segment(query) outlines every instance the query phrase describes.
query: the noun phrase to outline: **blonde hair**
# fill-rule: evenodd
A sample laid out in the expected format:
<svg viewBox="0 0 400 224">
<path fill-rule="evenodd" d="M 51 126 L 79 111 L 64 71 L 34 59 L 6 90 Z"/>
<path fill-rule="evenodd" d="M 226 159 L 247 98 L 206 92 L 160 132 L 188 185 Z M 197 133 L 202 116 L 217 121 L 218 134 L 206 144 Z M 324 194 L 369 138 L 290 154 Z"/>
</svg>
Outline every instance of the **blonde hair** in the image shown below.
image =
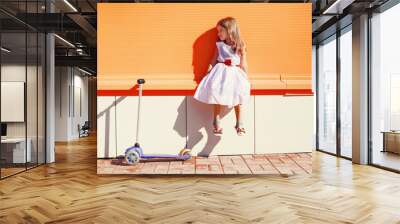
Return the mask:
<svg viewBox="0 0 400 224">
<path fill-rule="evenodd" d="M 218 21 L 217 26 L 220 26 L 226 29 L 226 32 L 227 30 L 229 40 L 233 43 L 232 47 L 235 52 L 238 53 L 243 54 L 245 50 L 245 46 L 244 43 L 241 38 L 240 35 L 239 28 L 236 19 L 232 17 L 227 17 Z"/>
</svg>

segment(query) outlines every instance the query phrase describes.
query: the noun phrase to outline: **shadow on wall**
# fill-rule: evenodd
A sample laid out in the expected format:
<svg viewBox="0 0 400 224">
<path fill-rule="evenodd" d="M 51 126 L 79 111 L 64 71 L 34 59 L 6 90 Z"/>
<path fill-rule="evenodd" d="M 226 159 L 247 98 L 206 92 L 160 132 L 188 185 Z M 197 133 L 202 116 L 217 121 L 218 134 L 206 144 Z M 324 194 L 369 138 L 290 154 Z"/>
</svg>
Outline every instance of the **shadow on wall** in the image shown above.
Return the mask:
<svg viewBox="0 0 400 224">
<path fill-rule="evenodd" d="M 114 100 L 114 103 L 113 103 L 108 107 L 104 109 L 104 110 L 97 114 L 97 119 L 98 119 L 103 116 L 105 116 L 105 128 L 104 149 L 104 156 L 105 158 L 114 157 L 110 155 L 110 110 L 114 107 L 120 102 L 124 100 L 127 97 L 125 96 L 122 97 L 119 97 L 118 100 Z M 98 142 L 101 139 L 97 139 Z"/>
<path fill-rule="evenodd" d="M 214 28 L 208 30 L 199 36 L 195 41 L 193 45 L 192 66 L 193 66 L 194 80 L 198 85 L 207 72 L 209 64 L 211 60 L 216 49 L 217 34 L 217 30 L 214 26 Z"/>
<path fill-rule="evenodd" d="M 192 97 L 186 97 L 179 106 L 177 111 L 178 115 L 174 125 L 174 130 L 181 136 L 187 138 L 186 147 L 184 148 L 192 149 L 205 137 L 207 138 L 204 146 L 198 154 L 198 156 L 209 156 L 215 147 L 220 141 L 222 137 L 215 136 L 213 133 L 213 127 L 212 123 L 213 119 L 213 106 L 199 102 Z M 223 119 L 227 114 L 231 112 L 232 108 L 222 107 L 221 114 L 221 119 Z M 186 124 L 186 128 L 182 128 L 182 124 Z M 204 129 L 206 136 L 204 136 L 202 129 Z"/>
<path fill-rule="evenodd" d="M 213 119 L 213 106 L 199 102 L 192 97 L 186 97 L 178 109 L 178 116 L 174 128 L 178 133 L 179 135 L 183 136 L 181 132 L 175 128 L 181 121 L 182 114 L 186 114 L 186 133 L 187 139 L 186 148 L 192 149 L 205 137 L 201 131 L 204 127 L 205 130 L 207 141 L 203 149 L 198 154 L 198 156 L 209 156 L 210 154 L 221 139 L 221 137 L 215 136 L 213 133 L 213 127 L 212 123 Z M 216 26 L 201 34 L 195 41 L 193 47 L 192 63 L 194 76 L 194 80 L 198 85 L 206 74 L 211 60 L 216 50 L 217 32 Z M 224 109 L 221 112 L 221 118 L 228 114 L 230 110 Z"/>
<path fill-rule="evenodd" d="M 204 147 L 199 149 L 198 156 L 209 156 L 220 141 L 222 137 L 215 136 L 213 133 L 213 127 L 212 123 L 213 119 L 213 105 L 204 104 L 196 100 L 191 96 L 187 96 L 182 100 L 177 109 L 177 116 L 172 129 L 180 136 L 186 138 L 186 141 L 182 147 L 192 149 L 205 138 L 205 143 L 200 144 Z M 110 158 L 115 156 L 111 154 L 110 146 L 111 142 L 110 139 L 112 136 L 110 124 L 115 122 L 111 122 L 111 120 L 116 118 L 111 116 L 111 113 L 117 105 L 128 97 L 124 96 L 116 99 L 105 109 L 98 113 L 97 118 L 104 117 L 105 121 L 104 139 L 98 139 L 98 141 L 104 141 L 104 158 Z M 222 119 L 233 110 L 226 107 L 222 107 L 221 114 L 221 119 Z M 154 122 L 152 125 L 158 126 Z"/>
<path fill-rule="evenodd" d="M 197 101 L 192 96 L 186 96 L 177 109 L 178 114 L 173 128 L 179 135 L 187 138 L 185 148 L 192 149 L 205 137 L 201 130 L 204 128 L 207 135 L 207 141 L 203 149 L 198 154 L 198 156 L 208 156 L 222 138 L 214 135 L 212 122 L 213 118 L 213 110 L 212 105 L 205 104 Z M 194 76 L 194 80 L 198 85 L 206 74 L 208 69 L 209 64 L 216 50 L 217 32 L 216 28 L 214 27 L 201 34 L 195 41 L 193 45 L 192 63 Z M 110 141 L 110 109 L 126 98 L 126 97 L 120 97 L 111 105 L 104 110 L 98 113 L 97 119 L 105 115 L 105 138 L 104 140 L 105 152 L 104 156 L 107 158 L 111 156 L 109 147 Z M 232 110 L 223 107 L 221 114 L 221 119 L 228 114 Z M 134 91 L 134 87 L 124 93 Z"/>
</svg>

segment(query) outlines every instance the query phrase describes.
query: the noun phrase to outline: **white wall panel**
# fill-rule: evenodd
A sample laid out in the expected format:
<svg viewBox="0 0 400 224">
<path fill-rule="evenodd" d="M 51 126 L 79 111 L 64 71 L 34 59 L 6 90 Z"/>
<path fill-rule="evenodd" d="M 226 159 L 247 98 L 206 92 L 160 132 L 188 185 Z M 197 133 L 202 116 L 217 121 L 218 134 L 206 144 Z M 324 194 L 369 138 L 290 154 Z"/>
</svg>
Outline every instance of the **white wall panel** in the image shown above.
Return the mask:
<svg viewBox="0 0 400 224">
<path fill-rule="evenodd" d="M 223 129 L 223 135 L 220 137 L 214 135 L 212 122 L 213 120 L 213 106 L 199 102 L 192 97 L 187 98 L 188 105 L 187 109 L 188 113 L 188 147 L 192 149 L 193 155 L 223 155 L 246 154 L 254 154 L 254 97 L 251 97 L 250 102 L 242 107 L 242 114 L 245 128 L 247 132 L 245 136 L 238 136 L 234 127 L 236 123 L 235 113 L 233 107 L 230 111 L 227 107 L 223 107 L 222 111 L 221 126 Z"/>
<path fill-rule="evenodd" d="M 313 148 L 313 96 L 255 96 L 255 117 L 256 123 L 255 128 L 256 132 L 255 139 L 255 144 L 256 154 L 273 153 L 309 152 L 311 152 Z"/>
<path fill-rule="evenodd" d="M 313 145 L 313 96 L 253 96 L 248 104 L 242 107 L 242 114 L 245 127 L 247 132 L 245 136 L 238 136 L 234 128 L 235 124 L 235 114 L 233 109 L 224 108 L 221 122 L 224 132 L 222 137 L 218 137 L 213 134 L 212 119 L 212 106 L 198 102 L 191 97 L 177 96 L 143 96 L 142 101 L 142 114 L 139 141 L 145 153 L 168 154 L 176 154 L 184 147 L 187 141 L 187 147 L 192 149 L 192 155 L 222 155 L 303 152 L 311 152 Z M 124 154 L 125 149 L 135 144 L 137 113 L 137 97 L 133 96 L 126 97 L 98 97 L 98 157 L 115 157 Z"/>
<path fill-rule="evenodd" d="M 129 147 L 134 145 L 135 141 L 136 131 L 137 106 L 138 98 L 133 96 L 116 96 L 116 116 L 117 134 L 118 138 L 117 143 L 117 155 L 124 155 L 125 149 Z"/>
<path fill-rule="evenodd" d="M 116 121 L 115 112 L 115 96 L 98 96 L 97 99 L 97 120 L 98 124 L 97 137 L 97 156 L 100 158 L 109 158 L 116 157 L 117 153 L 116 152 L 116 138 L 115 119 Z"/>
<path fill-rule="evenodd" d="M 144 96 L 142 100 L 139 142 L 145 153 L 152 154 L 152 153 L 163 154 L 176 154 L 186 146 L 186 105 L 184 96 Z M 117 97 L 116 105 L 117 109 L 117 133 L 118 153 L 123 155 L 125 148 L 131 146 L 135 143 L 137 116 L 137 97 L 127 97 L 119 102 Z"/>
</svg>

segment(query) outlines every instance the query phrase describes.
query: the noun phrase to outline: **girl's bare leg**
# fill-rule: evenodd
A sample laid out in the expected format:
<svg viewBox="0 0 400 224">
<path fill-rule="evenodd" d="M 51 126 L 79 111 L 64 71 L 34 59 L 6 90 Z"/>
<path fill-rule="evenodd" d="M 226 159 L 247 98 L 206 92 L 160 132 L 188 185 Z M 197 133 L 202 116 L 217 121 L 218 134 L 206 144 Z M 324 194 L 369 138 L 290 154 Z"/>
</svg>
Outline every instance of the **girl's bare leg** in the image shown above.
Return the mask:
<svg viewBox="0 0 400 224">
<path fill-rule="evenodd" d="M 221 106 L 217 104 L 214 104 L 214 112 L 213 116 L 214 120 L 219 120 L 220 118 L 220 114 Z"/>
<path fill-rule="evenodd" d="M 240 104 L 234 107 L 235 111 L 236 119 L 236 125 L 235 127 L 238 134 L 239 135 L 241 135 L 245 134 L 245 128 L 244 130 L 241 114 L 241 106 Z"/>
<path fill-rule="evenodd" d="M 241 118 L 241 108 L 240 106 L 242 105 L 238 105 L 234 107 L 235 111 L 236 119 L 236 127 L 240 127 L 242 125 Z"/>
<path fill-rule="evenodd" d="M 213 108 L 214 109 L 213 118 L 214 133 L 218 135 L 218 134 L 222 134 L 222 128 L 220 126 L 220 117 L 221 105 L 215 104 Z"/>
</svg>

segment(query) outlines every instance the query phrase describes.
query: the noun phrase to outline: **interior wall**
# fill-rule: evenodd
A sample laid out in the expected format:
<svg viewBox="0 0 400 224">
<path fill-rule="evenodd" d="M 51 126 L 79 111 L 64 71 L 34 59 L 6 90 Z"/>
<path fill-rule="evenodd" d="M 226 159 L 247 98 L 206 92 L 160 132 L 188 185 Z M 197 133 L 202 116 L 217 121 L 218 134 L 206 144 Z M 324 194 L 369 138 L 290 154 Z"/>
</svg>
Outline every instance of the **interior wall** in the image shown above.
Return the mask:
<svg viewBox="0 0 400 224">
<path fill-rule="evenodd" d="M 1 75 L 2 73 L 1 81 L 5 82 L 10 81 L 14 81 L 25 82 L 26 69 L 25 65 L 15 64 L 5 64 L 1 66 Z M 27 107 L 36 107 L 37 95 L 36 88 L 30 88 L 36 85 L 36 78 L 31 77 L 31 73 L 36 75 L 36 66 L 29 66 L 28 64 L 27 71 L 28 77 L 27 98 L 27 102 L 32 103 L 32 105 L 27 105 Z M 25 122 L 7 122 L 7 137 L 25 137 Z M 27 118 L 28 122 L 37 121 L 37 113 L 27 113 Z M 36 124 L 28 124 L 28 133 L 36 133 Z M 37 105 L 40 107 L 43 105 Z"/>
<path fill-rule="evenodd" d="M 90 130 L 94 132 L 97 130 L 97 81 L 96 77 L 91 77 L 89 78 L 88 79 L 88 119 L 90 123 Z"/>
<path fill-rule="evenodd" d="M 56 126 L 55 131 L 55 141 L 68 141 L 68 120 L 70 115 L 69 112 L 69 85 L 70 81 L 69 72 L 69 67 L 56 67 L 55 70 L 56 75 L 55 76 L 55 87 L 56 85 L 55 92 L 55 122 Z"/>
<path fill-rule="evenodd" d="M 67 141 L 79 138 L 78 125 L 82 126 L 86 120 L 88 122 L 88 77 L 74 67 L 56 67 L 56 76 L 55 107 L 56 132 L 55 139 L 57 141 Z"/>
<path fill-rule="evenodd" d="M 80 120 L 78 121 L 82 123 L 88 120 L 88 77 L 86 76 L 84 77 L 80 74 L 76 75 L 75 73 L 75 84 L 74 82 L 75 87 L 77 87 L 81 89 L 81 106 L 82 104 L 81 110 L 82 110 L 80 115 L 78 116 Z"/>
<path fill-rule="evenodd" d="M 23 138 L 27 137 L 28 141 L 28 156 L 30 156 L 27 161 L 34 163 L 44 163 L 44 130 L 43 132 L 44 124 L 42 116 L 43 114 L 42 108 L 44 108 L 44 96 L 40 94 L 45 91 L 41 91 L 43 87 L 42 71 L 40 66 L 32 65 L 28 65 L 17 63 L 4 63 L 1 67 L 1 75 L 2 73 L 1 82 L 24 82 L 26 86 L 26 95 L 25 93 L 26 108 L 22 108 L 26 114 L 26 121 L 22 122 L 3 122 L 7 124 L 7 138 Z M 10 108 L 2 108 L 2 110 L 7 110 Z"/>
</svg>

